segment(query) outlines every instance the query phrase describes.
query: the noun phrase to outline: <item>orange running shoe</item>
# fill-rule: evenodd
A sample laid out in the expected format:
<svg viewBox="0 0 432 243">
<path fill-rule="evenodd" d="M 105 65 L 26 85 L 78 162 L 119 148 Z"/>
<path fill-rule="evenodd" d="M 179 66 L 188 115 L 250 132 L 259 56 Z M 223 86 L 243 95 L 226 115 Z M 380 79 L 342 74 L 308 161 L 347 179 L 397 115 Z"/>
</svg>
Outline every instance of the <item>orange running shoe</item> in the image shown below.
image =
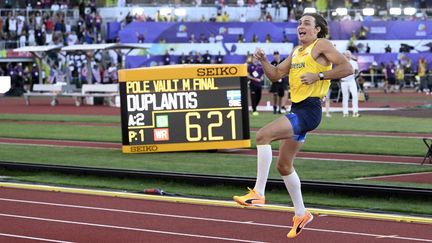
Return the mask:
<svg viewBox="0 0 432 243">
<path fill-rule="evenodd" d="M 246 195 L 242 196 L 233 196 L 233 200 L 239 204 L 241 205 L 248 206 L 263 206 L 265 203 L 265 197 L 258 194 L 255 190 L 248 188 L 249 192 Z"/>
<path fill-rule="evenodd" d="M 294 216 L 293 219 L 293 224 L 292 228 L 288 234 L 287 235 L 288 238 L 293 238 L 299 235 L 306 225 L 306 224 L 310 223 L 313 219 L 313 215 L 308 211 L 306 209 L 305 215 L 301 217 L 299 216 Z"/>
</svg>

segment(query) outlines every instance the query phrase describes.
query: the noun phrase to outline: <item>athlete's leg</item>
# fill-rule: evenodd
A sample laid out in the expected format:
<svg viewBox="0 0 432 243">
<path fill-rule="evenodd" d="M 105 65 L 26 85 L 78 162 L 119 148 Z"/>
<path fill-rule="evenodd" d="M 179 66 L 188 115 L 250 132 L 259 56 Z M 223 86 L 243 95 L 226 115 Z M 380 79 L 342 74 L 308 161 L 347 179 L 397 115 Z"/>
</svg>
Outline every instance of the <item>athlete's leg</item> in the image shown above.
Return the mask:
<svg viewBox="0 0 432 243">
<path fill-rule="evenodd" d="M 284 181 L 285 184 L 293 203 L 296 215 L 301 216 L 305 214 L 305 208 L 302 197 L 300 180 L 293 166 L 294 160 L 303 143 L 292 139 L 286 139 L 280 141 L 280 145 L 279 156 L 277 163 L 277 168 Z"/>
<path fill-rule="evenodd" d="M 257 151 L 257 178 L 254 189 L 261 195 L 264 196 L 265 192 L 265 188 L 272 160 L 272 151 L 270 143 L 276 140 L 289 138 L 293 136 L 293 131 L 292 126 L 289 120 L 284 116 L 282 116 L 270 123 L 265 126 L 258 131 L 256 135 Z"/>
<path fill-rule="evenodd" d="M 270 143 L 275 140 L 283 139 L 287 139 L 293 136 L 293 129 L 291 123 L 286 116 L 282 116 L 270 123 L 265 126 L 258 131 L 256 136 L 257 150 L 257 177 L 254 189 L 247 194 L 243 196 L 233 196 L 233 200 L 240 204 L 249 206 L 263 204 L 265 203 L 265 189 L 267 181 L 272 160 L 272 151 Z"/>
</svg>

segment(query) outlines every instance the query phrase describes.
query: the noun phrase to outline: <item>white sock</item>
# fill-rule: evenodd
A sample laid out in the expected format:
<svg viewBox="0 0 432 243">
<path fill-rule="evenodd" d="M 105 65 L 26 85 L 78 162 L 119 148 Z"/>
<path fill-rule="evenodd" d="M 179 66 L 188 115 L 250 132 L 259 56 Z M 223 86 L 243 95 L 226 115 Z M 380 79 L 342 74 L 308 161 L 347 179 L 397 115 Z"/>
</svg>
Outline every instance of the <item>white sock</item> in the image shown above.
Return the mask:
<svg viewBox="0 0 432 243">
<path fill-rule="evenodd" d="M 303 216 L 305 214 L 305 210 L 306 210 L 304 205 L 301 190 L 301 185 L 300 180 L 295 170 L 294 172 L 286 176 L 282 176 L 282 178 L 288 191 L 294 206 L 295 215 L 299 216 Z"/>
<path fill-rule="evenodd" d="M 265 195 L 265 189 L 269 173 L 271 162 L 272 164 L 272 150 L 271 145 L 257 145 L 257 176 L 256 183 L 254 189 L 256 192 L 263 196 Z"/>
</svg>

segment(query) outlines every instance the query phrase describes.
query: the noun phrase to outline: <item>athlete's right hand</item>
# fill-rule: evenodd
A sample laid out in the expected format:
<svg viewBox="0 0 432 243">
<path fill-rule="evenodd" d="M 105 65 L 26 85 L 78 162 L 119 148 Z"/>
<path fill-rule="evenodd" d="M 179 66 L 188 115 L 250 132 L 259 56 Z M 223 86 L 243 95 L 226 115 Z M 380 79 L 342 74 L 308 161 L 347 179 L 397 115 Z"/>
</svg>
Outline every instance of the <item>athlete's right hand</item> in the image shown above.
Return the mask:
<svg viewBox="0 0 432 243">
<path fill-rule="evenodd" d="M 261 62 L 266 60 L 266 56 L 263 49 L 261 48 L 257 48 L 255 51 L 254 55 L 256 59 L 260 61 Z"/>
</svg>

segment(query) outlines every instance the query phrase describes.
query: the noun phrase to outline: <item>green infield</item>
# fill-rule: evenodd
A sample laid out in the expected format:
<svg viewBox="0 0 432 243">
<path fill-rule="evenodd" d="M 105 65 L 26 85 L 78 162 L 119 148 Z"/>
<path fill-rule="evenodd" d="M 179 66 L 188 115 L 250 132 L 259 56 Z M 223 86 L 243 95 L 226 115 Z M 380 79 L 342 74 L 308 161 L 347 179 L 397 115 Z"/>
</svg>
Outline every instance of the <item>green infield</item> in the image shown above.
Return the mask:
<svg viewBox="0 0 432 243">
<path fill-rule="evenodd" d="M 19 145 L 1 144 L 0 149 L 0 158 L 4 161 L 9 161 L 104 168 L 193 173 L 218 175 L 256 177 L 256 157 L 234 154 L 224 154 L 212 152 L 195 152 L 140 154 L 122 154 L 120 149 L 83 148 L 30 145 Z M 333 135 L 309 134 L 301 151 L 419 156 L 419 163 L 426 152 L 426 148 L 420 138 L 403 138 L 404 133 L 419 133 L 429 137 L 432 130 L 431 119 L 376 116 L 363 116 L 359 118 L 343 118 L 335 113 L 332 118 L 324 118 L 318 130 L 323 131 L 382 132 L 395 132 L 400 137 L 372 136 Z M 120 118 L 115 116 L 33 115 L 0 114 L 0 137 L 49 139 L 110 142 L 118 143 L 120 148 L 121 138 Z M 135 191 L 153 187 L 162 187 L 164 190 L 197 197 L 228 199 L 235 194 L 242 194 L 246 188 L 234 188 L 230 186 L 202 186 L 170 181 L 139 180 L 99 177 L 91 177 L 8 171 L 0 171 L 2 176 L 11 176 L 13 180 L 76 186 L 92 187 Z M 356 179 L 367 177 L 432 171 L 432 166 L 373 163 L 362 163 L 347 161 L 296 159 L 295 166 L 302 180 L 317 180 L 337 182 L 385 185 L 425 188 L 432 189 L 432 184 L 381 182 Z M 372 198 L 305 192 L 305 202 L 309 205 L 315 205 L 323 207 L 347 207 L 365 210 L 384 210 L 408 213 L 432 214 L 432 206 L 421 201 L 399 198 Z M 255 130 L 278 116 L 263 111 L 258 117 L 250 117 L 251 127 Z M 273 203 L 290 204 L 289 198 L 284 190 L 268 192 L 267 199 Z M 273 165 L 269 176 L 276 179 L 280 178 Z M 255 133 L 251 132 L 253 148 Z M 275 141 L 272 145 L 276 150 L 278 145 Z"/>
<path fill-rule="evenodd" d="M 152 171 L 188 173 L 249 177 L 254 178 L 256 174 L 256 160 L 255 156 L 201 152 L 162 153 L 146 154 L 122 154 L 119 149 L 105 149 L 62 147 L 15 145 L 5 145 L 0 146 L 0 152 L 3 161 L 10 161 L 56 165 L 77 166 L 100 168 L 121 169 Z M 338 182 L 361 183 L 373 183 L 373 181 L 357 180 L 359 178 L 407 173 L 424 172 L 432 171 L 432 167 L 413 164 L 369 163 L 362 163 L 346 161 L 341 161 L 306 159 L 297 159 L 295 163 L 296 169 L 303 180 L 316 180 Z M 405 186 L 432 188 L 432 184 L 419 184 L 409 183 Z M 273 165 L 270 172 L 270 178 L 281 178 Z M 386 182 L 388 186 L 393 182 Z"/>
</svg>

